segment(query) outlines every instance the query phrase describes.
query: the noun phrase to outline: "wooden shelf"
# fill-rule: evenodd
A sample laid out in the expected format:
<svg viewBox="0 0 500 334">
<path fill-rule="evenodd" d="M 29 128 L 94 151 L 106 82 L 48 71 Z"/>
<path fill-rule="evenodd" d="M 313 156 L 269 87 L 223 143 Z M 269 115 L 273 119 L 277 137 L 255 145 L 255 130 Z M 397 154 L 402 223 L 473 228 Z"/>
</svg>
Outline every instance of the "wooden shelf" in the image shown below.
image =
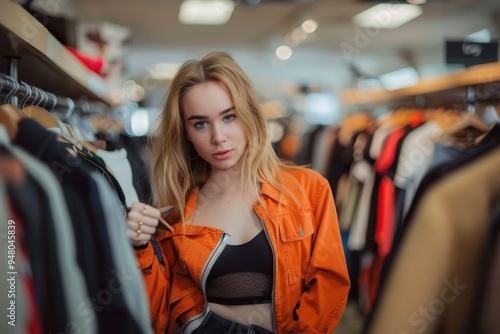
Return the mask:
<svg viewBox="0 0 500 334">
<path fill-rule="evenodd" d="M 102 102 L 109 106 L 112 106 L 109 90 L 102 78 L 95 73 L 89 70 L 62 45 L 45 27 L 18 4 L 12 1 L 0 0 L 2 8 L 0 12 L 0 53 L 4 58 L 13 57 L 19 58 L 17 63 L 18 75 L 17 79 L 57 95 L 71 98 L 76 100 L 86 96 L 89 100 Z M 0 72 L 8 75 L 8 59 L 1 59 Z"/>
<path fill-rule="evenodd" d="M 390 91 L 381 89 L 365 90 L 358 90 L 354 89 L 344 91 L 341 95 L 341 103 L 345 106 L 379 105 L 402 101 L 406 99 L 421 96 L 443 95 L 463 98 L 466 97 L 466 91 L 467 87 L 500 82 L 500 63 L 496 62 L 468 68 L 462 71 L 428 79 L 423 79 L 417 84 L 412 86 Z"/>
</svg>

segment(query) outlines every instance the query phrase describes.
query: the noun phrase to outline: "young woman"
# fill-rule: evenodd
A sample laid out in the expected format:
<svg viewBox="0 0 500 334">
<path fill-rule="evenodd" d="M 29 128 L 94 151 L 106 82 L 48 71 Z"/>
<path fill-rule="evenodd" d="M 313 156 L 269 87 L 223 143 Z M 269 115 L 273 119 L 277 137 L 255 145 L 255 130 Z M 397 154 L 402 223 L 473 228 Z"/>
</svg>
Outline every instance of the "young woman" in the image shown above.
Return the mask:
<svg viewBox="0 0 500 334">
<path fill-rule="evenodd" d="M 170 86 L 165 106 L 152 147 L 154 157 L 153 172 L 157 208 L 173 204 L 175 208 L 169 219 L 174 231 L 157 230 L 160 211 L 150 206 L 134 202 L 127 217 L 128 231 L 147 285 L 153 326 L 156 333 L 172 333 L 176 322 L 184 333 L 331 333 L 339 321 L 345 306 L 350 285 L 339 230 L 334 200 L 327 180 L 312 170 L 283 163 L 278 159 L 271 146 L 267 124 L 249 79 L 229 54 L 212 52 L 199 61 L 189 60 L 179 69 Z M 163 260 L 162 265 L 149 242 L 153 234 L 158 242 Z"/>
</svg>

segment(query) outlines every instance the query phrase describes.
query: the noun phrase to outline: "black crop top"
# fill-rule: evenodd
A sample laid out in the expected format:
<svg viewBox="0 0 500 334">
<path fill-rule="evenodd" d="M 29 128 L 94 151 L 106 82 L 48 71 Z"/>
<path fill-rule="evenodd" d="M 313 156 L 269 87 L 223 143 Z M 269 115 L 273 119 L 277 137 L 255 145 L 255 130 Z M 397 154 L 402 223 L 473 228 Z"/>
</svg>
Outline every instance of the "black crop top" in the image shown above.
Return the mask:
<svg viewBox="0 0 500 334">
<path fill-rule="evenodd" d="M 273 268 L 273 259 L 272 252 L 263 230 L 251 240 L 246 243 L 239 245 L 227 245 L 215 263 L 211 270 L 207 279 L 206 290 L 208 301 L 221 304 L 232 305 L 242 305 L 258 303 L 271 303 Z"/>
</svg>

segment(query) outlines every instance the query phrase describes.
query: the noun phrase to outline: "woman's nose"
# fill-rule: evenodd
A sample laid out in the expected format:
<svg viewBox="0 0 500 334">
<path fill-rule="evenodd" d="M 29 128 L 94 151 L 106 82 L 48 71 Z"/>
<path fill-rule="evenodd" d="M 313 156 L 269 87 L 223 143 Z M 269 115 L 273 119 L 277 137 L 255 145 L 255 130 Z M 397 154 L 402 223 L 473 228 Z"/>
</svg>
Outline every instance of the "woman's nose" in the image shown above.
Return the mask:
<svg viewBox="0 0 500 334">
<path fill-rule="evenodd" d="M 225 141 L 226 139 L 226 137 L 222 128 L 220 125 L 214 125 L 212 129 L 212 143 L 216 145 L 217 145 Z"/>
</svg>

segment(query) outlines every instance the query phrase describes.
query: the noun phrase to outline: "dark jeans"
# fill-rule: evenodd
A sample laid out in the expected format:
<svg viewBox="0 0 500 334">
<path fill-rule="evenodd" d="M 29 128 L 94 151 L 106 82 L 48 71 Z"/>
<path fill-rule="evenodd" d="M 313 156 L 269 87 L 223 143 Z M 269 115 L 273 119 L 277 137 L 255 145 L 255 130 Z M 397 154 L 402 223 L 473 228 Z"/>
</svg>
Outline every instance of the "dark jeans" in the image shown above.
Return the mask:
<svg viewBox="0 0 500 334">
<path fill-rule="evenodd" d="M 259 326 L 255 325 L 246 326 L 226 319 L 210 311 L 204 321 L 196 331 L 195 334 L 273 334 L 273 333 Z"/>
</svg>

